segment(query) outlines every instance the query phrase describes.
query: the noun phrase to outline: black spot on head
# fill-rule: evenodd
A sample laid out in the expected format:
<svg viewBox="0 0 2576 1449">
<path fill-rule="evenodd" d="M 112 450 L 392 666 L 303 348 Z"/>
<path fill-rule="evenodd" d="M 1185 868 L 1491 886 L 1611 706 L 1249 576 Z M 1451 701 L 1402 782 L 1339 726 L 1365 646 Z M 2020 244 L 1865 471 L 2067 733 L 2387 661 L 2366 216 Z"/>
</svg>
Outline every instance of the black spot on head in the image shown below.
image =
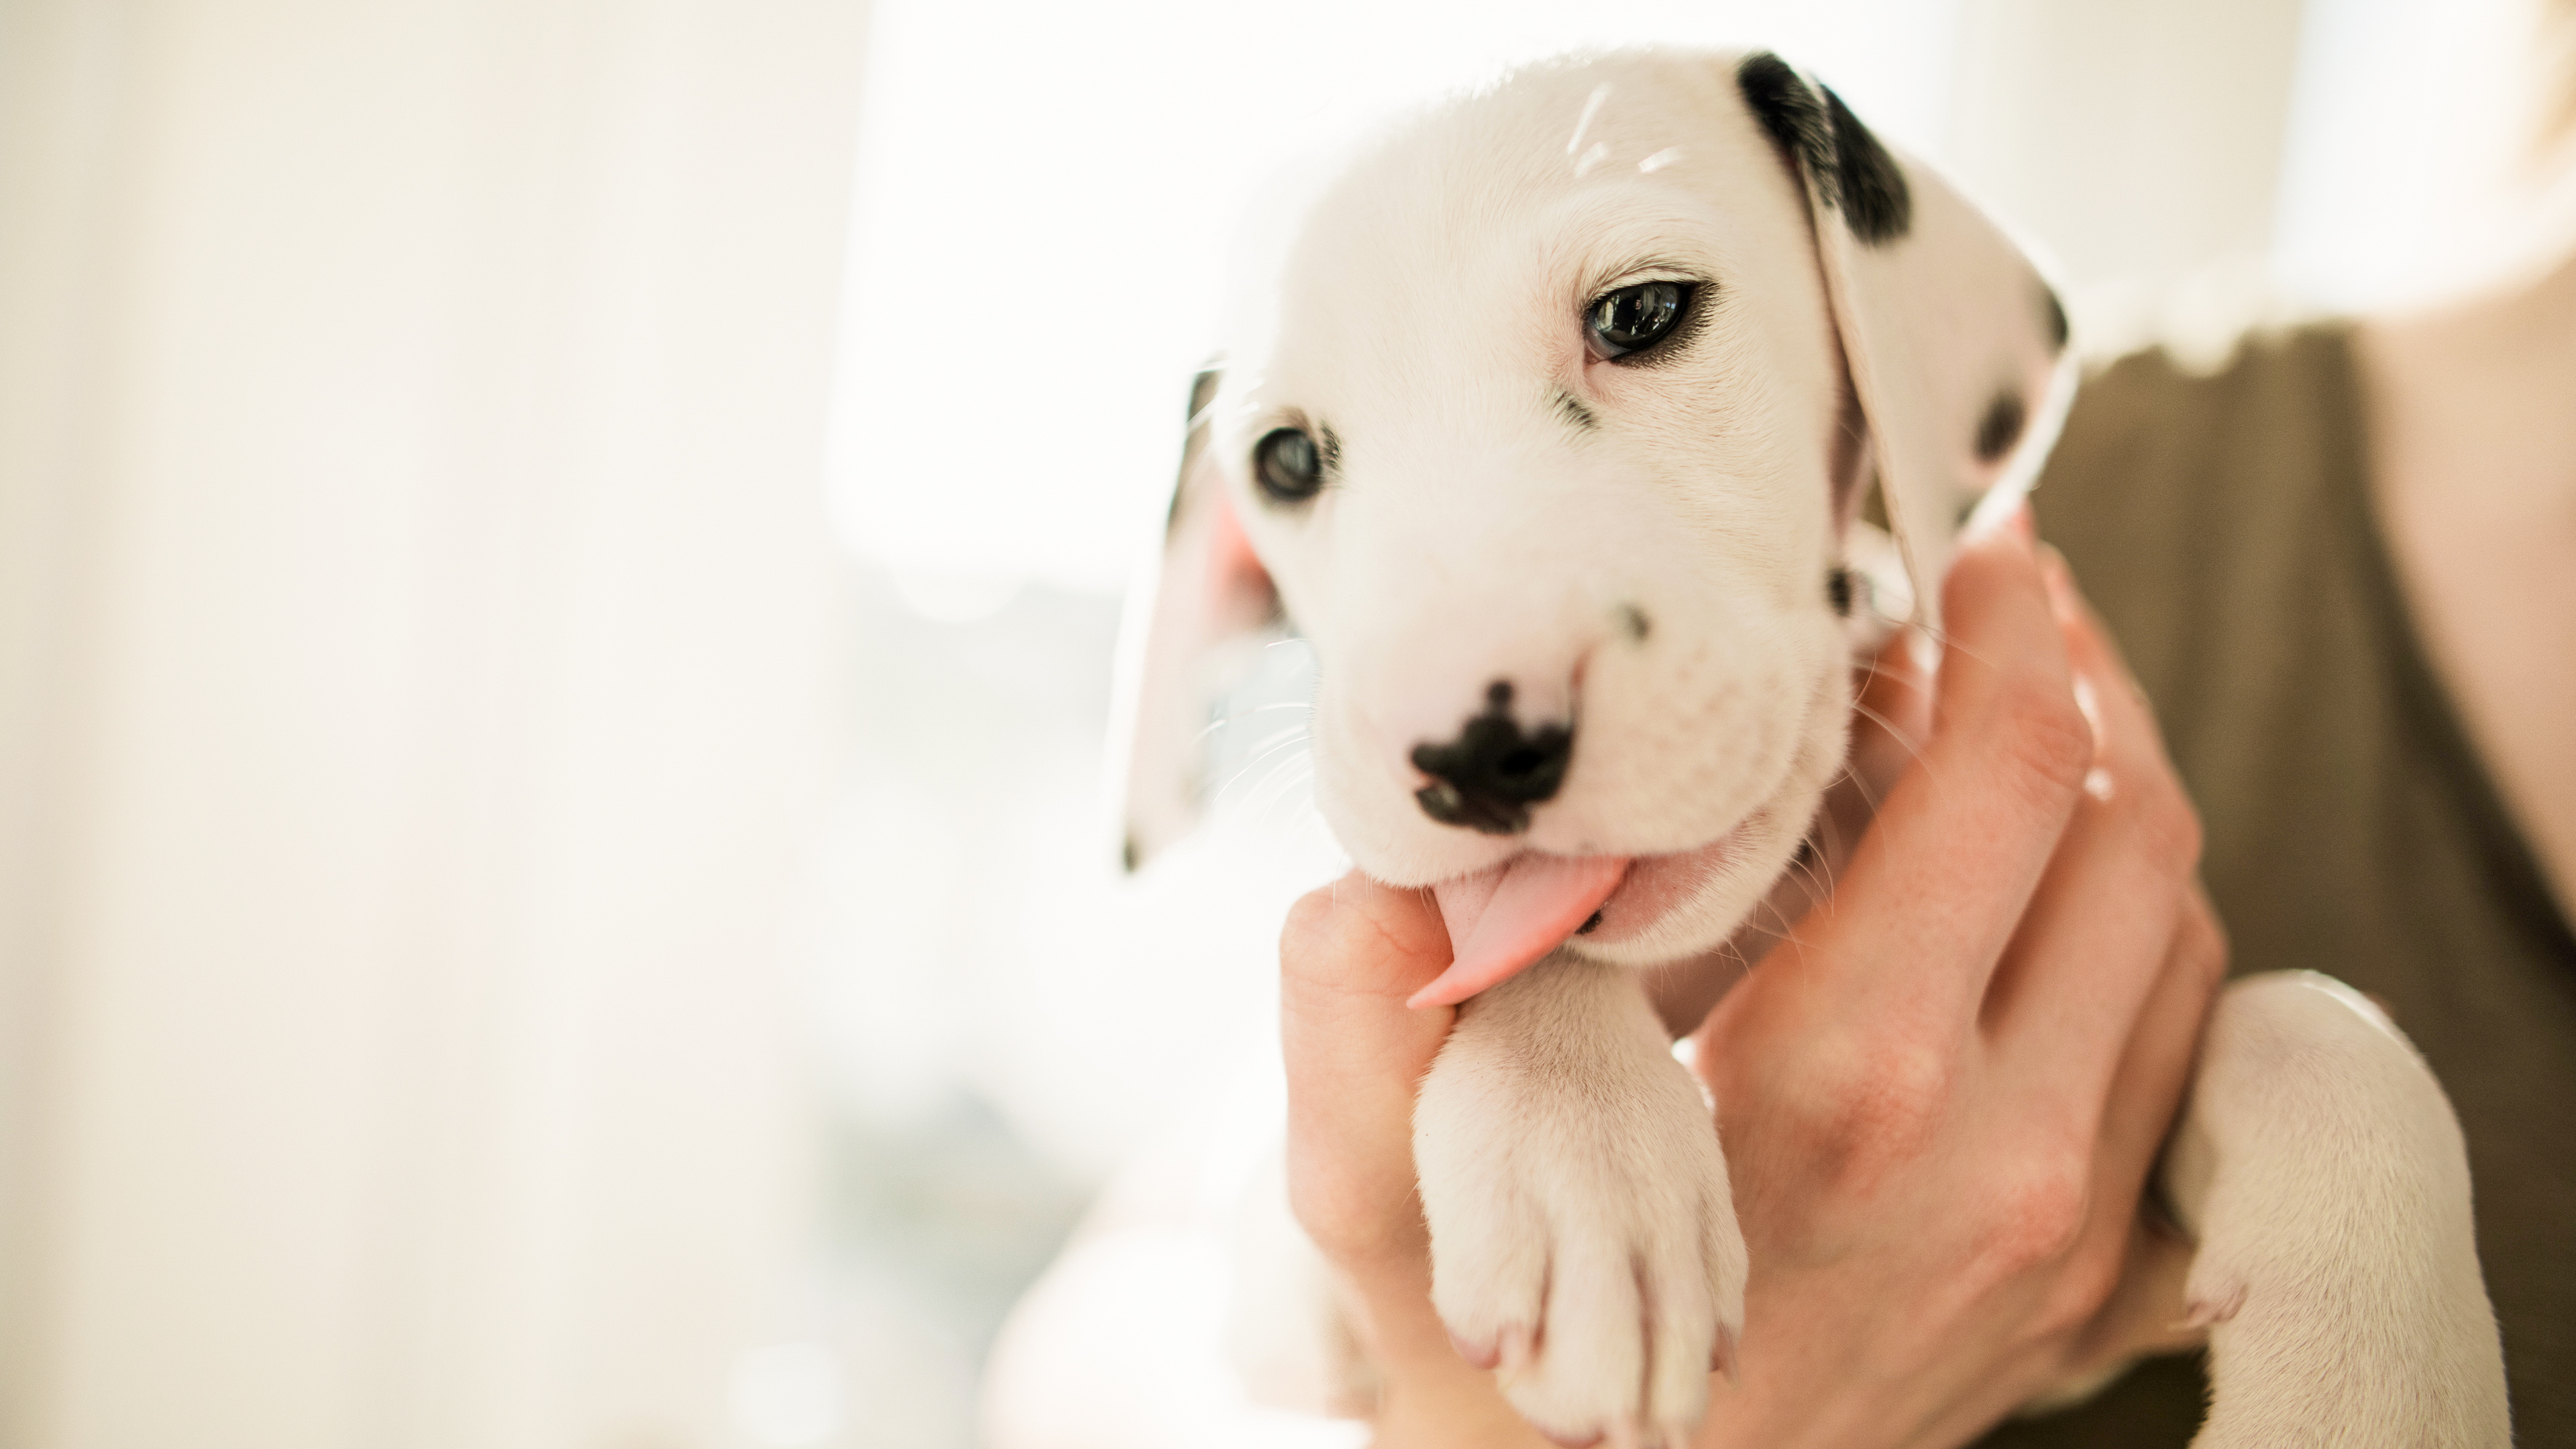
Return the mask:
<svg viewBox="0 0 2576 1449">
<path fill-rule="evenodd" d="M 1842 210 L 1855 237 L 1866 245 L 1878 245 L 1903 237 L 1911 225 L 1911 195 L 1902 170 L 1893 157 L 1829 87 L 1823 94 L 1832 125 Z"/>
<path fill-rule="evenodd" d="M 1132 873 L 1140 866 L 1142 853 L 1138 842 L 1132 833 L 1124 837 L 1122 845 L 1122 863 L 1124 871 Z"/>
<path fill-rule="evenodd" d="M 1973 442 L 1976 456 L 1982 463 L 1993 463 L 2002 458 L 2021 437 L 2027 417 L 2025 404 L 2017 391 L 2007 388 L 1994 397 L 1979 422 Z"/>
<path fill-rule="evenodd" d="M 1850 571 L 1838 565 L 1827 572 L 1826 595 L 1835 613 L 1841 617 L 1849 617 L 1853 602 L 1853 591 Z"/>
<path fill-rule="evenodd" d="M 1631 642 L 1643 643 L 1651 633 L 1651 621 L 1641 609 L 1633 604 L 1621 604 L 1618 613 L 1622 631 Z"/>
<path fill-rule="evenodd" d="M 1554 406 L 1559 416 L 1579 431 L 1589 431 L 1599 427 L 1598 418 L 1586 405 L 1569 393 L 1558 390 L 1554 398 Z"/>
<path fill-rule="evenodd" d="M 1590 933 L 1599 927 L 1603 919 L 1603 913 L 1596 909 L 1576 931 L 1576 935 L 1585 935 Z"/>
</svg>

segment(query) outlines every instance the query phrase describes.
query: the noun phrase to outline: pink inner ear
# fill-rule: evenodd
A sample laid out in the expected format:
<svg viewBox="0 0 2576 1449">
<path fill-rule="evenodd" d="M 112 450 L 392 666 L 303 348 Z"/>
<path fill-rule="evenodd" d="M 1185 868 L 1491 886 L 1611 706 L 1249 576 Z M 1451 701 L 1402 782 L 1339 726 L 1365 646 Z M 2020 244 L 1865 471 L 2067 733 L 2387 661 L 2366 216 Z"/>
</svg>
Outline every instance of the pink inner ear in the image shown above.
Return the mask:
<svg viewBox="0 0 2576 1449">
<path fill-rule="evenodd" d="M 1201 805 L 1190 769 L 1207 717 L 1202 661 L 1230 638 L 1260 630 L 1274 621 L 1279 607 L 1274 588 L 1214 470 L 1203 466 L 1190 470 L 1179 487 L 1143 656 L 1125 801 L 1127 859 L 1132 870 L 1195 826 Z"/>
<path fill-rule="evenodd" d="M 1255 593 L 1266 600 L 1275 590 L 1229 497 L 1219 488 L 1210 488 L 1204 503 L 1209 510 L 1207 544 L 1207 584 L 1210 604 L 1223 614 L 1227 603 Z"/>
</svg>

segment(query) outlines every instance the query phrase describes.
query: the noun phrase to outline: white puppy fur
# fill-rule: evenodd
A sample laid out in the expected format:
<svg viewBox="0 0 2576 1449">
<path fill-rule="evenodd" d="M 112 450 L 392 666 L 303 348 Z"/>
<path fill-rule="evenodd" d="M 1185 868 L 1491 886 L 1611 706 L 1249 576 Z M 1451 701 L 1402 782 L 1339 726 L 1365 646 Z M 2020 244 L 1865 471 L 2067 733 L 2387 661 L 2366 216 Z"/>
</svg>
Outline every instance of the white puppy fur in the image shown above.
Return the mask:
<svg viewBox="0 0 2576 1449">
<path fill-rule="evenodd" d="M 1428 885 L 1488 870 L 1525 851 L 1637 858 L 1593 930 L 1468 1004 L 1418 1099 L 1416 1149 L 1440 1312 L 1467 1352 L 1498 1357 L 1503 1388 L 1535 1425 L 1570 1442 L 1683 1443 L 1742 1324 L 1746 1256 L 1709 1110 L 1630 970 L 1708 952 L 1740 928 L 1791 865 L 1845 757 L 1852 652 L 1869 631 L 1846 616 L 1870 483 L 1876 482 L 1921 620 L 1969 503 L 2005 506 L 2035 473 L 2071 385 L 2062 311 L 2019 250 L 1930 172 L 1885 151 L 1824 91 L 1769 57 L 1638 52 L 1543 65 L 1417 119 L 1367 154 L 1313 208 L 1212 394 L 1200 391 L 1147 685 L 1176 691 L 1224 612 L 1252 623 L 1272 588 L 1319 660 L 1313 731 L 1319 806 L 1360 868 L 1395 885 Z M 2268 978 L 2231 988 L 2216 1014 L 2166 1184 L 2201 1244 L 2190 1288 L 2213 1332 L 2215 1403 L 2200 1444 L 2496 1445 L 2509 1440 L 2497 1339 L 2473 1252 L 2463 1151 L 2445 1100 L 2407 1044 L 2368 1004 L 2319 978 Z M 1561 786 L 1509 834 L 1459 828 L 1429 815 L 1411 748 L 1458 733 L 1500 680 L 1515 720 L 1562 724 L 1575 738 Z M 1651 281 L 1694 288 L 1669 339 L 1620 361 L 1587 346 L 1584 318 L 1605 294 Z M 1283 428 L 1311 440 L 1316 488 L 1299 498 L 1262 486 L 1260 449 Z M 1137 818 L 1170 822 L 1185 790 L 1142 780 Z M 1149 698 L 1138 738 L 1158 738 Z"/>
</svg>

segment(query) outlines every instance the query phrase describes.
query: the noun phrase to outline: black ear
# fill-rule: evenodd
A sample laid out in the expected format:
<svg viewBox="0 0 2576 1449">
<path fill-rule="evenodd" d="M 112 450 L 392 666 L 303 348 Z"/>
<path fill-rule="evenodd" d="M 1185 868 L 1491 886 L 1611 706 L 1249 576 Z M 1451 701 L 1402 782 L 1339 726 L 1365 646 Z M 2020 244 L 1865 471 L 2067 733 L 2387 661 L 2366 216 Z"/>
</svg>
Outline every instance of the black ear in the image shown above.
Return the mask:
<svg viewBox="0 0 2576 1449">
<path fill-rule="evenodd" d="M 1912 198 L 1902 167 L 1829 87 L 1813 86 L 1773 52 L 1750 54 L 1737 67 L 1738 88 L 1749 109 L 1783 152 L 1810 180 L 1823 204 L 1841 210 L 1855 239 L 1872 247 L 1903 237 L 1911 225 Z"/>
<path fill-rule="evenodd" d="M 1874 246 L 1903 237 L 1911 225 L 1912 198 L 1902 169 L 1869 129 L 1859 121 L 1829 86 L 1823 93 L 1833 133 L 1840 205 L 1857 241 Z"/>
<path fill-rule="evenodd" d="M 1832 128 L 1819 98 L 1796 71 L 1774 53 L 1765 51 L 1746 56 L 1737 69 L 1738 87 L 1750 111 L 1797 168 L 1818 179 L 1820 189 L 1831 190 L 1825 179 L 1835 168 Z"/>
</svg>

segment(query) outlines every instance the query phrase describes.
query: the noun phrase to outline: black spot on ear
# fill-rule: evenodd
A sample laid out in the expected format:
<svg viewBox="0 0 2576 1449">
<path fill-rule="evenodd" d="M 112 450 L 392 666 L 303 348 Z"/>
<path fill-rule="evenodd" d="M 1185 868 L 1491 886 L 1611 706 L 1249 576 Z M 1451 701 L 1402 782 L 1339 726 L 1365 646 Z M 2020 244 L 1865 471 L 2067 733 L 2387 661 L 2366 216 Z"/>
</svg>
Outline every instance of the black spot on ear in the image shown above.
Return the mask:
<svg viewBox="0 0 2576 1449">
<path fill-rule="evenodd" d="M 1850 574 L 1847 569 L 1837 566 L 1828 571 L 1826 585 L 1826 597 L 1837 616 L 1849 618 L 1853 602 L 1853 592 Z"/>
<path fill-rule="evenodd" d="M 1980 420 L 1974 439 L 1975 454 L 1981 462 L 1992 463 L 2003 457 L 2019 439 L 2026 424 L 2026 407 L 2019 393 L 2008 388 L 1996 395 Z"/>
<path fill-rule="evenodd" d="M 1855 237 L 1867 245 L 1878 245 L 1903 237 L 1911 225 L 1911 194 L 1900 165 L 1829 87 L 1824 90 L 1825 104 L 1831 121 L 1842 210 Z"/>
<path fill-rule="evenodd" d="M 1595 910 L 1577 930 L 1576 934 L 1580 935 L 1589 934 L 1601 925 L 1603 918 L 1603 912 Z"/>
<path fill-rule="evenodd" d="M 1764 50 L 1745 58 L 1738 67 L 1738 89 L 1755 117 L 1793 164 L 1812 176 L 1829 202 L 1834 199 L 1833 172 L 1835 167 L 1832 130 L 1820 100 L 1803 78 L 1775 54 Z"/>
<path fill-rule="evenodd" d="M 1554 395 L 1554 408 L 1562 418 L 1579 431 L 1589 431 L 1598 427 L 1598 418 L 1587 406 L 1567 392 L 1559 391 Z"/>
<path fill-rule="evenodd" d="M 1633 604 L 1621 604 L 1618 613 L 1622 631 L 1631 642 L 1642 643 L 1649 637 L 1651 630 L 1651 621 L 1641 609 Z"/>
<path fill-rule="evenodd" d="M 2039 288 L 2043 322 L 2053 350 L 2063 352 L 2070 337 L 2069 321 L 2061 301 L 2053 289 L 2042 283 Z"/>
</svg>

